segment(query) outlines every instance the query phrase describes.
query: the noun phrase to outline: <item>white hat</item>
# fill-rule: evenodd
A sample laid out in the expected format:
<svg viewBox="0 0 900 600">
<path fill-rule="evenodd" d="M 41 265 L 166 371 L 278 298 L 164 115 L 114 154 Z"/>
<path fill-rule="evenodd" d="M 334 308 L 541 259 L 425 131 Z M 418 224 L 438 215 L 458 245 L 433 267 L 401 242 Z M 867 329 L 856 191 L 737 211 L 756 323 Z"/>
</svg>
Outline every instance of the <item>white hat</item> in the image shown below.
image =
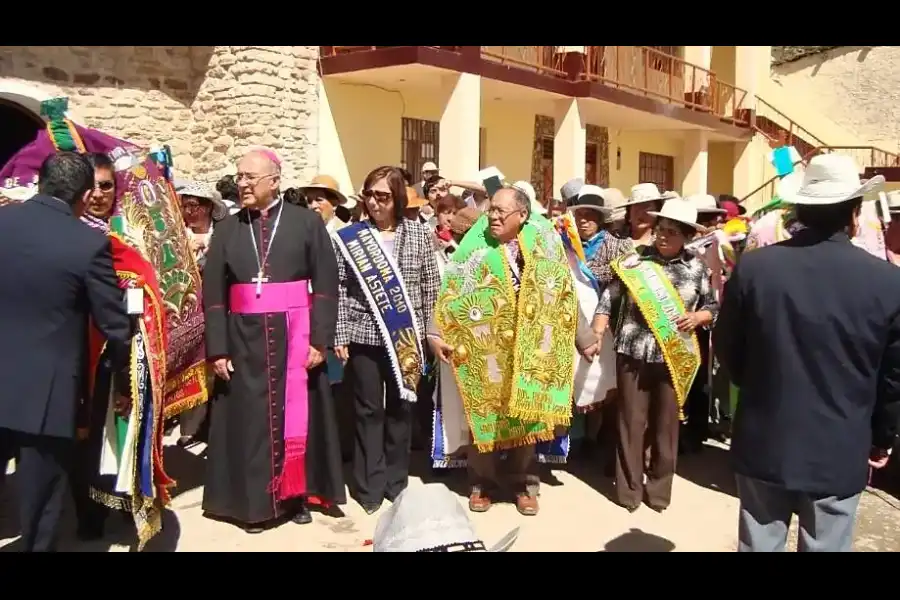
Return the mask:
<svg viewBox="0 0 900 600">
<path fill-rule="evenodd" d="M 190 196 L 209 200 L 213 203 L 212 218 L 217 221 L 225 217 L 228 213 L 228 207 L 224 204 L 220 193 L 207 184 L 199 182 L 187 182 L 187 184 L 178 191 L 179 195 L 184 196 Z"/>
<path fill-rule="evenodd" d="M 691 202 L 695 207 L 699 214 L 727 214 L 727 211 L 718 207 L 715 197 L 709 194 L 695 194 L 684 197 L 685 199 Z"/>
<path fill-rule="evenodd" d="M 612 212 L 612 208 L 606 205 L 607 201 L 605 191 L 598 186 L 588 184 L 581 187 L 575 198 L 573 198 L 569 208 L 569 212 L 579 209 L 591 209 L 600 213 L 604 216 L 608 215 Z"/>
<path fill-rule="evenodd" d="M 433 162 L 429 162 L 431 161 L 425 163 L 422 167 L 422 172 L 431 171 L 437 171 L 439 170 L 437 165 Z"/>
<path fill-rule="evenodd" d="M 656 185 L 652 183 L 639 183 L 631 188 L 630 198 L 623 206 L 630 206 L 643 203 L 664 200 L 665 198 Z"/>
<path fill-rule="evenodd" d="M 796 192 L 788 191 L 784 196 L 778 195 L 785 202 L 802 205 L 831 205 L 857 198 L 878 190 L 885 181 L 884 176 L 878 175 L 866 181 L 860 180 L 858 167 L 852 157 L 842 154 L 831 153 L 814 156 L 806 167 L 801 185 Z"/>
<path fill-rule="evenodd" d="M 706 228 L 697 223 L 698 212 L 694 204 L 687 199 L 675 196 L 666 199 L 660 211 L 649 211 L 647 214 L 660 218 L 664 218 L 688 225 L 700 231 L 705 232 Z"/>
<path fill-rule="evenodd" d="M 379 518 L 373 540 L 373 551 L 378 552 L 470 552 L 474 551 L 505 552 L 514 544 L 518 536 L 518 528 L 514 529 L 488 550 L 477 535 L 465 509 L 457 497 L 444 485 L 439 483 L 425 484 L 410 482 L 409 486 L 398 496 L 394 502 Z"/>
<path fill-rule="evenodd" d="M 530 207 L 531 212 L 543 215 L 546 215 L 548 211 L 547 208 L 537 201 L 536 193 L 533 187 L 529 182 L 522 180 L 514 182 L 511 187 L 516 188 L 527 196 L 530 202 L 531 208 Z"/>
</svg>

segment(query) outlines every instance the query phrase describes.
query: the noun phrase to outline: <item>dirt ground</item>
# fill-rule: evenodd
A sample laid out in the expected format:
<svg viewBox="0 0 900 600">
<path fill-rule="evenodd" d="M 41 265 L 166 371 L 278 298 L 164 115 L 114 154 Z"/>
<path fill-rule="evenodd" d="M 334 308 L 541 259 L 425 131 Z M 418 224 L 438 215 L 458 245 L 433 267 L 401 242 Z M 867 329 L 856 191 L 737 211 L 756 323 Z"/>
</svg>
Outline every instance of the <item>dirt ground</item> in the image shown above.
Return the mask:
<svg viewBox="0 0 900 600">
<path fill-rule="evenodd" d="M 515 527 L 521 527 L 519 539 L 511 551 L 665 552 L 672 551 L 731 552 L 736 548 L 738 502 L 734 494 L 725 445 L 708 445 L 702 453 L 681 459 L 671 507 L 661 515 L 645 507 L 631 515 L 610 501 L 611 482 L 602 476 L 597 461 L 577 461 L 561 469 L 544 470 L 541 494 L 541 513 L 535 517 L 521 517 L 511 504 L 497 504 L 487 513 L 470 515 L 485 543 L 490 544 Z M 176 496 L 164 522 L 164 531 L 144 550 L 149 552 L 236 551 L 323 551 L 368 552 L 378 515 L 368 516 L 352 501 L 344 508 L 344 518 L 332 518 L 315 512 L 313 524 L 301 526 L 290 523 L 257 535 L 249 535 L 233 526 L 204 518 L 201 512 L 203 463 L 202 446 L 189 451 L 169 445 L 166 457 L 167 470 L 179 483 Z M 863 494 L 854 545 L 856 551 L 900 551 L 900 503 L 893 494 L 872 488 Z M 64 549 L 71 551 L 134 551 L 132 528 L 122 519 L 110 519 L 107 538 L 101 542 L 81 543 L 74 540 L 71 509 L 67 519 Z M 0 551 L 14 551 L 17 531 L 13 484 L 0 495 Z M 465 492 L 462 472 L 440 478 L 454 491 Z M 416 456 L 416 473 L 430 475 L 423 456 Z M 792 545 L 796 545 L 796 521 L 792 530 Z"/>
</svg>

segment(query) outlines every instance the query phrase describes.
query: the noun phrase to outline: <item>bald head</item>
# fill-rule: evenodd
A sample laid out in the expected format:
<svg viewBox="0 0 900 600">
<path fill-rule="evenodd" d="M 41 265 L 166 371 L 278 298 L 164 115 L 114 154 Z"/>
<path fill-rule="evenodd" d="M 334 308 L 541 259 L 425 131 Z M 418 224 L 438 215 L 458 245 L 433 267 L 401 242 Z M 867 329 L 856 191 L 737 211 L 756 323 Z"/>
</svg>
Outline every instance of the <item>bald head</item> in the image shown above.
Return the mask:
<svg viewBox="0 0 900 600">
<path fill-rule="evenodd" d="M 278 196 L 280 181 L 280 165 L 276 155 L 272 152 L 264 149 L 254 149 L 244 155 L 238 163 L 238 171 L 236 179 L 242 206 L 264 209 Z"/>
</svg>

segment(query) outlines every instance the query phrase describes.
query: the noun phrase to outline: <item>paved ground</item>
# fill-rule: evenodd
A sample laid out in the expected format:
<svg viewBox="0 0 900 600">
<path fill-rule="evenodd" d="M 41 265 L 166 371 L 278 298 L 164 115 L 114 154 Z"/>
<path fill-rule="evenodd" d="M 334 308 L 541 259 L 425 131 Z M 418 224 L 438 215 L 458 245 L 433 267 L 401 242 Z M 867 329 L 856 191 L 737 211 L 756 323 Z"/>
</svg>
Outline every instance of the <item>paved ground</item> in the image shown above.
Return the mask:
<svg viewBox="0 0 900 600">
<path fill-rule="evenodd" d="M 608 500 L 611 484 L 597 474 L 591 464 L 575 463 L 567 469 L 546 472 L 541 497 L 542 512 L 536 517 L 522 518 L 511 504 L 496 505 L 488 513 L 472 515 L 474 524 L 488 545 L 518 525 L 522 532 L 512 551 L 621 551 L 733 551 L 736 545 L 737 501 L 734 497 L 724 446 L 709 446 L 700 454 L 682 459 L 670 509 L 661 515 L 644 507 L 631 515 Z M 371 552 L 365 543 L 373 534 L 378 515 L 368 516 L 353 502 L 344 507 L 345 518 L 336 519 L 315 513 L 312 525 L 300 526 L 289 523 L 258 535 L 248 535 L 232 526 L 203 518 L 200 508 L 203 458 L 173 446 L 167 449 L 167 468 L 181 484 L 162 532 L 145 551 L 332 551 Z M 859 551 L 900 551 L 900 503 L 892 495 L 872 489 L 863 495 L 854 548 Z M 66 549 L 77 551 L 128 551 L 133 541 L 127 524 L 117 522 L 105 541 L 83 545 L 72 540 L 72 523 L 68 522 Z M 8 492 L 0 503 L 0 551 L 13 549 L 16 532 L 14 504 Z M 463 490 L 459 476 L 445 480 L 453 489 Z M 792 544 L 797 542 L 795 525 Z"/>
</svg>

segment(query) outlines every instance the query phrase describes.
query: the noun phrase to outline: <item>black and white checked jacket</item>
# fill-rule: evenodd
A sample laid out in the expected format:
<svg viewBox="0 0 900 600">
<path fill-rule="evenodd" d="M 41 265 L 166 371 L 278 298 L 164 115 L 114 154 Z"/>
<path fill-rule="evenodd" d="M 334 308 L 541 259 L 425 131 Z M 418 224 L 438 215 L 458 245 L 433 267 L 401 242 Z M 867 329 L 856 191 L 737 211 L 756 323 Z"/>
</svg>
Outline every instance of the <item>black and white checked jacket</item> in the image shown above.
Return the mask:
<svg viewBox="0 0 900 600">
<path fill-rule="evenodd" d="M 425 224 L 404 219 L 396 229 L 393 258 L 399 269 L 414 309 L 420 337 L 424 339 L 426 327 L 431 318 L 440 288 L 441 281 L 434 251 L 431 231 Z M 335 346 L 343 346 L 353 343 L 384 347 L 384 342 L 377 324 L 371 313 L 367 299 L 351 266 L 347 262 L 337 243 L 333 240 L 337 258 L 339 281 L 339 302 Z"/>
</svg>

